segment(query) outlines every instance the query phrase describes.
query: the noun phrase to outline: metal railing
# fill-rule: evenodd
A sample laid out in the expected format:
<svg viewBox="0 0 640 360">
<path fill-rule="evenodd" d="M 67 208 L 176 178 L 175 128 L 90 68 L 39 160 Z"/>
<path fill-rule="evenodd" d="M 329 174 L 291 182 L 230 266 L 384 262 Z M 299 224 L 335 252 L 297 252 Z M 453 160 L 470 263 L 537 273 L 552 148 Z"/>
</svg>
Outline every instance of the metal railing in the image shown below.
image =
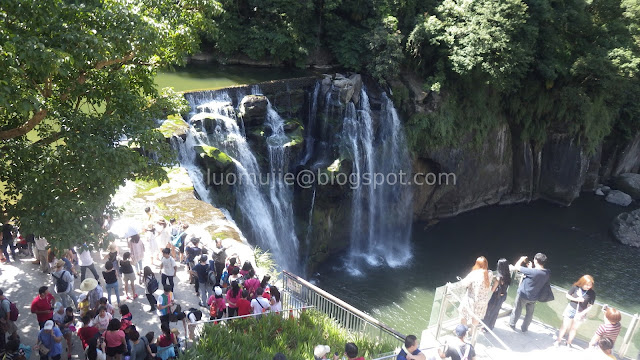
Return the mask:
<svg viewBox="0 0 640 360">
<path fill-rule="evenodd" d="M 397 344 L 398 347 L 403 343 L 406 336 L 385 324 L 377 320 L 370 316 L 292 273 L 283 270 L 283 289 L 282 293 L 283 297 L 282 303 L 292 307 L 297 307 L 311 305 L 318 311 L 325 314 L 333 319 L 343 327 L 350 331 L 358 333 L 371 339 L 376 339 L 380 342 L 387 342 Z"/>
<path fill-rule="evenodd" d="M 223 323 L 240 319 L 262 316 L 281 316 L 298 317 L 301 312 L 315 307 L 313 306 L 300 306 L 302 307 L 284 309 L 280 312 L 263 311 L 263 314 L 253 314 L 231 317 L 227 317 L 219 319 L 209 320 L 203 320 L 192 323 L 187 323 L 187 341 L 185 341 L 185 348 L 188 348 L 189 342 L 195 343 L 197 338 L 199 338 L 203 332 L 205 326 L 209 324 L 217 325 L 219 323 Z"/>
</svg>

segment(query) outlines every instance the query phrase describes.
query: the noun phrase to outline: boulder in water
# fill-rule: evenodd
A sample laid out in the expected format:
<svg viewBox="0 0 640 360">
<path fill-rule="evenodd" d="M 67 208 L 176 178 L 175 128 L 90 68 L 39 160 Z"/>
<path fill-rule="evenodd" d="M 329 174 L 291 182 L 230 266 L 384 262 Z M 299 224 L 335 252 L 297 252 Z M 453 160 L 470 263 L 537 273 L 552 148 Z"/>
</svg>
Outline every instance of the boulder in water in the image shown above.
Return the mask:
<svg viewBox="0 0 640 360">
<path fill-rule="evenodd" d="M 607 186 L 602 186 L 600 189 L 605 195 L 609 193 L 611 191 L 611 187 Z"/>
<path fill-rule="evenodd" d="M 630 205 L 633 200 L 630 195 L 618 190 L 611 190 L 605 199 L 608 202 L 622 206 L 626 206 Z"/>
<path fill-rule="evenodd" d="M 622 174 L 615 178 L 614 184 L 617 189 L 629 194 L 632 198 L 636 200 L 640 200 L 640 174 L 630 173 Z"/>
<path fill-rule="evenodd" d="M 242 116 L 244 123 L 245 127 L 258 126 L 262 125 L 265 121 L 265 119 L 267 112 L 268 101 L 266 96 L 260 95 L 246 95 L 242 100 L 239 107 L 240 116 Z"/>
<path fill-rule="evenodd" d="M 612 232 L 614 237 L 623 244 L 636 247 L 640 247 L 640 209 L 619 214 L 613 221 L 612 226 Z"/>
<path fill-rule="evenodd" d="M 598 188 L 597 190 L 596 188 L 595 195 L 601 196 L 604 196 L 605 195 L 603 191 L 601 190 L 603 189 Z"/>
<path fill-rule="evenodd" d="M 333 84 L 339 93 L 339 96 L 341 103 L 346 104 L 351 101 L 355 91 L 355 89 L 353 81 L 347 78 L 341 78 L 333 81 Z"/>
</svg>

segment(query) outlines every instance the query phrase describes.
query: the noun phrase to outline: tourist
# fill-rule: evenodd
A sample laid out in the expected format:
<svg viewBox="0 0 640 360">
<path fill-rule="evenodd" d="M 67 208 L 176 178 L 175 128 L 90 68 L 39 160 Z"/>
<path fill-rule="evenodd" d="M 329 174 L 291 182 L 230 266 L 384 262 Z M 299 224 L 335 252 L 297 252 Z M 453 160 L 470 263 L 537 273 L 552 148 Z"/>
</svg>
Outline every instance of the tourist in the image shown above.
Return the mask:
<svg viewBox="0 0 640 360">
<path fill-rule="evenodd" d="M 38 335 L 38 343 L 45 347 L 49 352 L 44 353 L 40 350 L 40 360 L 60 360 L 62 352 L 62 347 L 61 343 L 63 339 L 61 331 L 55 325 L 52 320 L 47 320 L 42 326 L 42 331 L 41 329 Z M 40 349 L 40 346 L 37 348 Z"/>
<path fill-rule="evenodd" d="M 240 272 L 240 269 L 237 267 L 232 267 L 231 271 L 229 274 L 228 281 L 230 284 L 234 282 L 238 282 L 239 285 L 241 283 L 243 278 L 242 277 L 239 272 Z"/>
<path fill-rule="evenodd" d="M 94 276 L 96 280 L 100 279 L 97 271 L 95 267 L 91 252 L 87 244 L 85 242 L 80 248 L 76 247 L 76 252 L 78 255 L 78 262 L 81 269 L 81 282 L 85 281 L 86 270 L 89 269 Z"/>
<path fill-rule="evenodd" d="M 104 354 L 104 338 L 101 336 L 97 336 L 92 338 L 88 341 L 88 345 L 85 351 L 85 355 L 87 360 L 93 360 L 106 359 L 106 354 Z"/>
<path fill-rule="evenodd" d="M 118 306 L 120 305 L 120 296 L 118 276 L 116 271 L 114 268 L 114 263 L 111 261 L 107 261 L 105 264 L 105 271 L 102 272 L 105 282 L 105 286 L 107 293 L 107 299 L 110 305 L 111 303 L 111 291 L 115 292 L 116 297 Z"/>
<path fill-rule="evenodd" d="M 171 230 L 167 227 L 167 223 L 164 219 L 160 219 L 157 223 L 157 228 L 156 236 L 157 242 L 160 247 L 170 249 L 172 245 L 171 242 L 171 233 L 170 235 Z"/>
<path fill-rule="evenodd" d="M 251 270 L 254 270 L 254 274 L 255 272 L 255 271 L 250 261 L 246 260 L 244 263 L 241 270 L 239 271 L 240 275 L 244 277 L 248 275 Z"/>
<path fill-rule="evenodd" d="M 255 277 L 255 272 L 252 267 L 246 275 L 245 279 L 243 283 L 243 287 L 249 291 L 251 298 L 255 297 L 256 290 L 260 287 L 260 281 L 259 279 Z"/>
<path fill-rule="evenodd" d="M 329 346 L 327 345 L 316 345 L 314 349 L 314 360 L 321 360 L 328 359 L 330 352 L 331 351 Z"/>
<path fill-rule="evenodd" d="M 175 358 L 176 356 L 174 345 L 178 344 L 176 336 L 172 333 L 168 323 L 162 323 L 161 328 L 162 334 L 158 337 L 157 344 L 157 357 L 163 360 L 167 360 L 170 358 Z"/>
<path fill-rule="evenodd" d="M 210 320 L 220 319 L 224 316 L 224 312 L 226 309 L 226 303 L 222 294 L 222 290 L 220 287 L 216 286 L 214 290 L 214 294 L 205 302 L 209 305 L 210 311 Z"/>
<path fill-rule="evenodd" d="M 486 312 L 490 295 L 491 283 L 491 276 L 488 270 L 488 261 L 484 256 L 480 256 L 476 260 L 471 272 L 463 279 L 459 283 L 452 285 L 455 287 L 462 287 L 466 290 L 462 297 L 459 309 L 461 317 L 461 322 L 463 325 L 472 324 L 472 332 L 474 332 L 480 318 L 483 318 Z"/>
<path fill-rule="evenodd" d="M 472 345 L 465 342 L 464 339 L 469 328 L 463 324 L 458 324 L 454 331 L 456 337 L 453 343 L 449 345 L 446 341 L 444 346 L 438 348 L 438 353 L 441 358 L 450 358 L 453 360 L 461 360 L 462 358 L 466 358 L 470 360 L 476 360 L 476 355 L 475 350 Z"/>
<path fill-rule="evenodd" d="M 508 263 L 506 259 L 502 258 L 498 262 L 492 288 L 492 294 L 487 307 L 485 315 L 482 321 L 489 329 L 493 330 L 500 310 L 507 297 L 507 293 L 511 280 L 511 276 Z"/>
<path fill-rule="evenodd" d="M 364 357 L 358 357 L 358 348 L 356 344 L 354 343 L 350 342 L 345 344 L 345 351 L 344 353 L 349 360 L 365 360 Z M 334 357 L 335 360 L 338 357 Z"/>
<path fill-rule="evenodd" d="M 130 252 L 125 252 L 123 255 L 123 260 L 120 261 L 120 267 L 122 274 L 126 299 L 136 299 L 138 296 L 135 290 L 135 284 L 136 276 L 132 265 L 130 260 L 131 254 Z M 129 295 L 129 287 L 131 290 L 131 298 Z"/>
<path fill-rule="evenodd" d="M 271 306 L 267 300 L 262 297 L 263 292 L 263 288 L 258 288 L 256 291 L 256 298 L 252 300 L 251 301 L 251 305 L 253 309 L 253 314 L 258 316 L 255 317 L 258 319 L 260 318 L 262 313 L 267 312 L 270 308 Z"/>
<path fill-rule="evenodd" d="M 231 284 L 231 288 L 226 294 L 226 299 L 228 306 L 228 317 L 233 317 L 238 315 L 237 302 L 242 297 L 242 292 L 239 285 L 237 281 L 233 281 Z"/>
<path fill-rule="evenodd" d="M 159 295 L 157 299 L 157 308 L 161 323 L 170 323 L 170 314 L 172 314 L 172 309 L 170 308 L 176 304 L 173 298 L 172 288 L 166 284 L 163 290 L 164 290 L 163 294 Z"/>
<path fill-rule="evenodd" d="M 106 347 L 106 351 L 107 359 L 121 360 L 123 355 L 127 350 L 127 346 L 124 332 L 120 329 L 121 325 L 120 321 L 117 319 L 110 319 L 107 329 L 103 334 L 104 340 Z"/>
<path fill-rule="evenodd" d="M 9 337 L 13 337 L 17 336 L 17 327 L 15 324 L 15 322 L 10 320 L 10 302 L 8 298 L 4 295 L 2 290 L 0 288 L 0 350 L 4 347 L 6 340 L 5 334 L 9 334 Z"/>
<path fill-rule="evenodd" d="M 103 290 L 100 285 L 98 280 L 92 278 L 88 278 L 81 282 L 80 289 L 82 291 L 87 291 L 87 296 L 89 303 L 89 310 L 97 310 L 100 304 L 100 300 L 103 296 Z"/>
<path fill-rule="evenodd" d="M 570 300 L 563 313 L 563 323 L 559 331 L 558 337 L 553 346 L 557 346 L 562 342 L 567 329 L 569 332 L 566 344 L 571 348 L 572 342 L 577 332 L 578 327 L 584 322 L 588 313 L 595 301 L 596 294 L 593 289 L 594 281 L 592 276 L 588 275 L 583 275 L 569 290 L 565 296 Z"/>
<path fill-rule="evenodd" d="M 275 286 L 271 286 L 270 289 L 270 298 L 271 312 L 273 312 L 278 313 L 282 311 L 281 295 L 277 287 Z"/>
<path fill-rule="evenodd" d="M 101 333 L 107 330 L 109 324 L 112 319 L 112 315 L 108 312 L 105 306 L 100 306 L 98 309 L 98 315 L 92 320 L 91 325 L 97 327 L 99 331 Z"/>
<path fill-rule="evenodd" d="M 198 264 L 193 267 L 190 271 L 191 275 L 197 278 L 198 287 L 200 298 L 199 306 L 206 306 L 209 295 L 213 293 L 211 291 L 213 284 L 208 284 L 208 273 L 210 269 L 209 265 L 207 263 L 208 259 L 207 255 L 201 255 L 199 259 Z"/>
<path fill-rule="evenodd" d="M 177 241 L 176 239 L 179 256 L 179 261 L 182 263 L 186 263 L 185 251 L 186 239 L 188 235 L 186 230 L 190 227 L 187 223 L 183 223 L 180 225 L 182 229 L 182 232 L 176 235 Z"/>
<path fill-rule="evenodd" d="M 161 260 L 160 270 L 161 272 L 161 281 L 163 286 L 169 286 L 172 293 L 174 288 L 174 277 L 177 270 L 177 264 L 173 258 L 170 254 L 170 249 L 164 248 L 162 251 L 163 257 Z"/>
<path fill-rule="evenodd" d="M 103 297 L 99 299 L 99 307 L 103 305 L 106 309 L 107 313 L 108 313 L 113 317 L 115 314 L 115 307 L 112 306 L 108 301 L 106 297 Z"/>
<path fill-rule="evenodd" d="M 99 333 L 99 329 L 95 326 L 91 324 L 91 319 L 89 315 L 84 315 L 81 320 L 83 325 L 77 332 L 77 334 L 80 339 L 82 343 L 83 349 L 87 348 L 91 339 L 95 338 L 98 333 Z"/>
<path fill-rule="evenodd" d="M 38 291 L 38 295 L 34 299 L 31 304 L 31 313 L 36 314 L 38 323 L 40 329 L 42 329 L 46 321 L 53 319 L 53 306 L 55 302 L 55 299 L 53 295 L 49 293 L 47 286 L 41 286 Z"/>
<path fill-rule="evenodd" d="M 49 271 L 47 264 L 47 248 L 48 244 L 47 240 L 43 237 L 37 236 L 39 237 L 34 237 L 34 241 L 36 249 L 36 258 L 40 266 L 40 270 L 44 273 L 48 273 Z"/>
<path fill-rule="evenodd" d="M 613 344 L 616 340 L 621 330 L 621 313 L 616 309 L 606 305 L 603 307 L 604 317 L 604 324 L 600 325 L 596 331 L 590 342 L 590 346 L 597 346 L 600 339 L 606 338 L 610 339 Z"/>
<path fill-rule="evenodd" d="M 151 265 L 156 265 L 156 261 L 158 256 L 158 252 L 160 251 L 155 233 L 155 229 L 153 224 L 148 224 L 145 230 L 146 237 L 146 241 L 148 245 L 148 254 Z"/>
<path fill-rule="evenodd" d="M 15 253 L 14 240 L 13 231 L 14 229 L 12 225 L 8 223 L 4 223 L 2 227 L 2 231 L 0 235 L 2 242 L 2 252 L 4 256 L 6 263 L 10 263 L 9 254 L 7 248 L 11 251 L 11 255 L 14 261 L 17 261 Z"/>
<path fill-rule="evenodd" d="M 120 277 L 120 270 L 118 264 L 118 251 L 117 247 L 115 243 L 110 243 L 107 249 L 108 253 L 103 259 L 106 263 L 111 262 L 113 266 L 113 268 L 118 278 Z"/>
<path fill-rule="evenodd" d="M 68 307 L 63 311 L 63 315 L 62 319 L 57 318 L 56 313 L 54 313 L 54 321 L 61 331 L 67 343 L 67 354 L 69 359 L 71 358 L 72 342 L 72 335 L 75 330 L 75 322 L 74 311 L 72 307 Z"/>
<path fill-rule="evenodd" d="M 48 272 L 49 272 L 55 268 L 57 261 L 58 260 L 56 256 L 56 249 L 50 248 L 47 251 L 47 260 Z"/>
<path fill-rule="evenodd" d="M 516 269 L 525 275 L 519 286 L 515 301 L 515 307 L 510 317 L 509 326 L 515 331 L 516 324 L 520 317 L 523 306 L 526 312 L 521 328 L 523 332 L 527 331 L 529 325 L 532 321 L 536 303 L 543 291 L 547 290 L 550 277 L 550 271 L 544 267 L 547 260 L 546 254 L 541 253 L 537 253 L 534 258 L 534 268 L 529 261 L 527 268 L 522 265 L 528 257 L 523 256 L 516 262 L 516 266 L 510 265 L 510 270 Z"/>
<path fill-rule="evenodd" d="M 190 270 L 195 265 L 195 258 L 204 252 L 200 246 L 200 238 L 196 237 L 192 237 L 188 245 L 187 244 L 185 249 L 186 257 L 186 261 Z"/>
<path fill-rule="evenodd" d="M 600 353 L 601 351 L 601 356 L 597 359 L 612 359 L 616 360 L 617 358 L 613 354 L 613 350 L 614 344 L 610 338 L 604 337 L 605 338 L 601 338 L 598 342 L 598 346 Z"/>
<path fill-rule="evenodd" d="M 222 243 L 222 239 L 216 238 L 215 242 L 215 246 L 212 250 L 211 257 L 212 255 L 212 261 L 214 261 L 214 265 L 216 273 L 216 283 L 220 283 L 220 278 L 224 269 L 225 265 L 226 255 L 226 247 L 224 247 Z"/>
<path fill-rule="evenodd" d="M 129 335 L 130 360 L 145 360 L 148 358 L 155 358 L 155 354 L 152 352 L 146 337 L 141 337 L 137 330 L 132 330 Z"/>
<path fill-rule="evenodd" d="M 264 275 L 260 283 L 260 287 L 262 287 L 266 292 L 270 285 L 269 281 L 270 283 L 271 276 L 269 275 Z"/>
<path fill-rule="evenodd" d="M 56 293 L 60 296 L 62 302 L 62 306 L 66 308 L 72 302 L 77 309 L 78 305 L 78 301 L 77 297 L 74 292 L 74 277 L 71 272 L 64 269 L 65 263 L 63 260 L 58 260 L 55 266 L 55 270 L 50 274 L 54 279 Z"/>
<path fill-rule="evenodd" d="M 243 316 L 251 314 L 252 310 L 251 305 L 251 298 L 249 297 L 249 293 L 247 290 L 243 290 L 242 293 L 242 298 L 238 300 L 236 304 L 237 308 L 238 316 Z"/>
<path fill-rule="evenodd" d="M 6 344 L 6 346 L 4 349 L 4 355 L 3 360 L 29 360 L 23 348 L 22 348 L 18 337 L 18 340 L 14 339 L 9 340 Z"/>
<path fill-rule="evenodd" d="M 143 263 L 142 263 L 144 255 L 145 249 L 144 243 L 140 239 L 140 234 L 136 234 L 131 236 L 128 242 L 129 250 L 130 248 L 131 261 L 136 267 L 136 274 L 142 274 L 143 270 Z"/>
<path fill-rule="evenodd" d="M 420 351 L 419 347 L 419 343 L 415 335 L 408 335 L 405 339 L 404 345 L 397 356 L 395 360 L 426 360 L 426 355 Z"/>
<path fill-rule="evenodd" d="M 71 249 L 67 249 L 64 253 L 64 255 L 61 259 L 65 264 L 63 268 L 71 273 L 74 277 L 74 279 L 78 277 L 78 275 L 76 270 L 75 265 L 77 262 L 77 257 L 72 247 Z"/>
<path fill-rule="evenodd" d="M 147 265 L 144 269 L 143 276 L 145 291 L 145 295 L 151 307 L 150 312 L 156 311 L 156 307 L 157 301 L 153 294 L 158 288 L 158 283 L 156 278 L 150 267 Z"/>
<path fill-rule="evenodd" d="M 121 315 L 121 320 L 120 318 L 121 326 L 121 330 L 125 331 L 126 333 L 126 329 L 132 326 L 132 318 L 133 316 L 130 311 L 128 305 L 124 304 L 119 307 L 119 311 Z"/>
</svg>

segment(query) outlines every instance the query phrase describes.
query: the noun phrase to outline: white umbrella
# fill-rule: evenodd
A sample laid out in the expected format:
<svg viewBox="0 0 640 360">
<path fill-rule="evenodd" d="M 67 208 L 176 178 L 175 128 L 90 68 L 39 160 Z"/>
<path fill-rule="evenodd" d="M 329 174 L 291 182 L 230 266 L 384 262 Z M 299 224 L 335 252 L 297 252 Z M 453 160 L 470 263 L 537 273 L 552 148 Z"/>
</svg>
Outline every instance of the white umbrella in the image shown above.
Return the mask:
<svg viewBox="0 0 640 360">
<path fill-rule="evenodd" d="M 137 234 L 141 233 L 141 229 L 137 221 L 130 219 L 119 219 L 114 222 L 108 231 L 120 238 L 127 238 Z"/>
</svg>

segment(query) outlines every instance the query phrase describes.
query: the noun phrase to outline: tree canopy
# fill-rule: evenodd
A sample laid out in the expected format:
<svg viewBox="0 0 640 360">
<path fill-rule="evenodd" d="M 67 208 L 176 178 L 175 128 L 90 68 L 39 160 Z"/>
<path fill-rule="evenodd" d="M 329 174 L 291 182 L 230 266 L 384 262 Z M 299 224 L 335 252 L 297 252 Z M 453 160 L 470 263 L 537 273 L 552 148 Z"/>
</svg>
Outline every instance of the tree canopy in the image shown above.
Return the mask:
<svg viewBox="0 0 640 360">
<path fill-rule="evenodd" d="M 188 0 L 178 2 L 155 0 L 100 0 L 78 1 L 52 0 L 34 2 L 29 0 L 5 0 L 0 3 L 0 179 L 2 220 L 16 219 L 23 232 L 43 236 L 60 249 L 82 242 L 95 243 L 103 236 L 102 220 L 108 209 L 110 198 L 125 180 L 138 178 L 160 180 L 166 176 L 161 166 L 173 161 L 164 138 L 156 128 L 156 119 L 187 109 L 182 96 L 169 90 L 158 90 L 153 81 L 158 68 L 183 63 L 186 55 L 198 49 L 198 31 L 211 31 L 209 18 L 220 11 L 218 4 L 212 1 Z"/>
</svg>

